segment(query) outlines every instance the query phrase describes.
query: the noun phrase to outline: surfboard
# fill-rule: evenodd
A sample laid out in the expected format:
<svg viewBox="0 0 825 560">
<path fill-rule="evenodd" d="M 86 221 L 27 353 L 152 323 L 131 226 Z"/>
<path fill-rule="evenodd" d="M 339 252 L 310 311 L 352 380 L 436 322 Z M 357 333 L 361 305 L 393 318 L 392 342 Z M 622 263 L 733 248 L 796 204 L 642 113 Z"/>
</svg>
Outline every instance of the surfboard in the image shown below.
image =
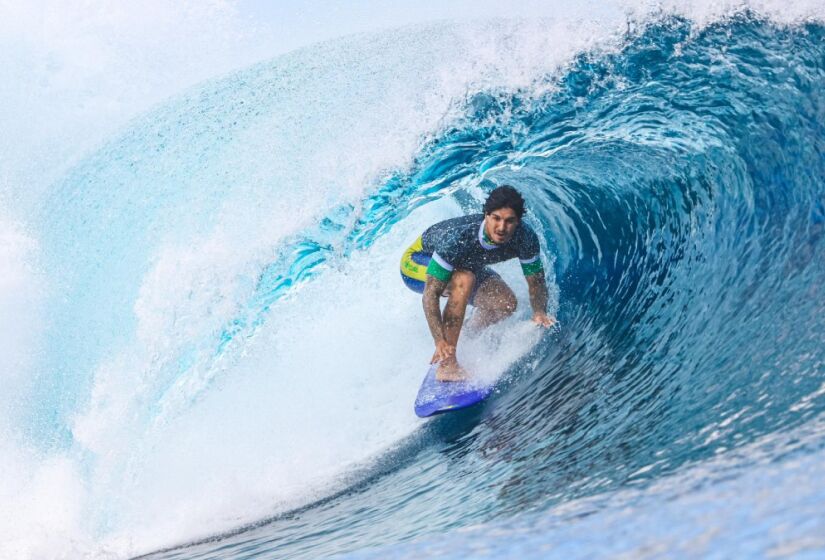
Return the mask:
<svg viewBox="0 0 825 560">
<path fill-rule="evenodd" d="M 423 418 L 437 414 L 454 411 L 471 406 L 484 400 L 493 392 L 494 383 L 485 384 L 472 380 L 456 382 L 447 382 L 437 381 L 435 377 L 438 366 L 437 363 L 430 366 L 419 390 L 414 406 L 416 415 Z"/>
</svg>

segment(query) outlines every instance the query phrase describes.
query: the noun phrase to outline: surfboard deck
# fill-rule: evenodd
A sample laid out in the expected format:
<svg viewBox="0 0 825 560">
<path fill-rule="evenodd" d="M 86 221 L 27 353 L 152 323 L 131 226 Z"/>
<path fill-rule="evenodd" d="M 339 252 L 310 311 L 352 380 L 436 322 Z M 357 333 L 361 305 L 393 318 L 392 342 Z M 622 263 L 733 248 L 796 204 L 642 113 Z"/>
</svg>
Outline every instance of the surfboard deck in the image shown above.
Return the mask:
<svg viewBox="0 0 825 560">
<path fill-rule="evenodd" d="M 444 382 L 435 379 L 438 364 L 431 364 L 419 390 L 414 406 L 416 415 L 423 418 L 438 414 L 453 411 L 468 407 L 480 402 L 487 398 L 493 390 L 495 383 L 485 384 L 480 384 L 476 381 Z"/>
</svg>

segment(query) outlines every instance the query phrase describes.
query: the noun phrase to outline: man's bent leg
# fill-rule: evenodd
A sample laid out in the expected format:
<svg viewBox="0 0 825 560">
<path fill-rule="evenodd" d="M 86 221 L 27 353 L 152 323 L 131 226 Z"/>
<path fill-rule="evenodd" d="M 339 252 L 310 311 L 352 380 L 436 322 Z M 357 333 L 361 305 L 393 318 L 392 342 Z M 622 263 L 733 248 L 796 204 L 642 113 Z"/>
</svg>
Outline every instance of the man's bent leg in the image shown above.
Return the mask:
<svg viewBox="0 0 825 560">
<path fill-rule="evenodd" d="M 443 312 L 444 335 L 447 342 L 456 348 L 462 327 L 467 306 L 473 291 L 475 276 L 472 272 L 464 270 L 455 270 L 448 286 L 449 296 Z M 466 379 L 466 372 L 459 366 L 455 357 L 443 361 L 439 366 L 436 377 L 439 381 L 458 381 Z"/>
<path fill-rule="evenodd" d="M 517 300 L 511 289 L 498 275 L 485 278 L 477 290 L 473 300 L 473 305 L 476 309 L 470 323 L 469 328 L 480 330 L 485 328 L 510 316 L 517 309 Z"/>
</svg>

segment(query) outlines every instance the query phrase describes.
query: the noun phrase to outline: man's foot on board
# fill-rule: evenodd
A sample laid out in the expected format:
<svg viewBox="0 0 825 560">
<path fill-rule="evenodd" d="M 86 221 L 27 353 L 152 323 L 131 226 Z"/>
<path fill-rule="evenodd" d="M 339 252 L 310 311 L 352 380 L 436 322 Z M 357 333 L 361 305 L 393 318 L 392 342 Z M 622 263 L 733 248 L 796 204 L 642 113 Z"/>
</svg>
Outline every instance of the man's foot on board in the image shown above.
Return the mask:
<svg viewBox="0 0 825 560">
<path fill-rule="evenodd" d="M 440 363 L 436 373 L 436 380 L 442 382 L 455 382 L 466 381 L 469 377 L 468 373 L 454 360 L 445 360 Z"/>
</svg>

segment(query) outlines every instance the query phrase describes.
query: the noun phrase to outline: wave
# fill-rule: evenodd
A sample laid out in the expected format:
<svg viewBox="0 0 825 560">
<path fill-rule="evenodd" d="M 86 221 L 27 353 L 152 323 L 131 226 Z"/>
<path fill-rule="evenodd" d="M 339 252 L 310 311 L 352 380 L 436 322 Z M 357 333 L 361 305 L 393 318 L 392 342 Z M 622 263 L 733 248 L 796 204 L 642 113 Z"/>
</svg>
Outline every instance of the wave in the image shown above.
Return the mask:
<svg viewBox="0 0 825 560">
<path fill-rule="evenodd" d="M 825 201 L 823 26 L 815 21 L 784 25 L 746 13 L 705 25 L 666 16 L 593 48 L 588 36 L 558 42 L 556 24 L 498 22 L 475 27 L 446 24 L 328 43 L 212 82 L 155 110 L 72 170 L 56 185 L 37 218 L 38 241 L 49 292 L 45 348 L 15 419 L 25 445 L 12 456 L 22 465 L 36 464 L 40 479 L 23 487 L 72 505 L 73 513 L 57 524 L 84 548 L 110 547 L 131 553 L 196 539 L 267 518 L 221 543 L 226 558 L 254 542 L 260 552 L 317 556 L 406 540 L 651 484 L 772 435 L 811 425 L 825 408 L 822 320 Z M 409 409 L 430 344 L 415 300 L 396 278 L 399 249 L 431 222 L 477 207 L 489 185 L 512 183 L 523 192 L 554 276 L 554 302 L 563 328 L 531 339 L 524 331 L 526 309 L 509 324 L 511 336 L 484 341 L 501 349 L 502 388 L 483 412 L 435 420 L 422 430 Z M 483 61 L 482 36 L 501 50 Z M 516 270 L 502 271 L 525 298 Z"/>
</svg>

